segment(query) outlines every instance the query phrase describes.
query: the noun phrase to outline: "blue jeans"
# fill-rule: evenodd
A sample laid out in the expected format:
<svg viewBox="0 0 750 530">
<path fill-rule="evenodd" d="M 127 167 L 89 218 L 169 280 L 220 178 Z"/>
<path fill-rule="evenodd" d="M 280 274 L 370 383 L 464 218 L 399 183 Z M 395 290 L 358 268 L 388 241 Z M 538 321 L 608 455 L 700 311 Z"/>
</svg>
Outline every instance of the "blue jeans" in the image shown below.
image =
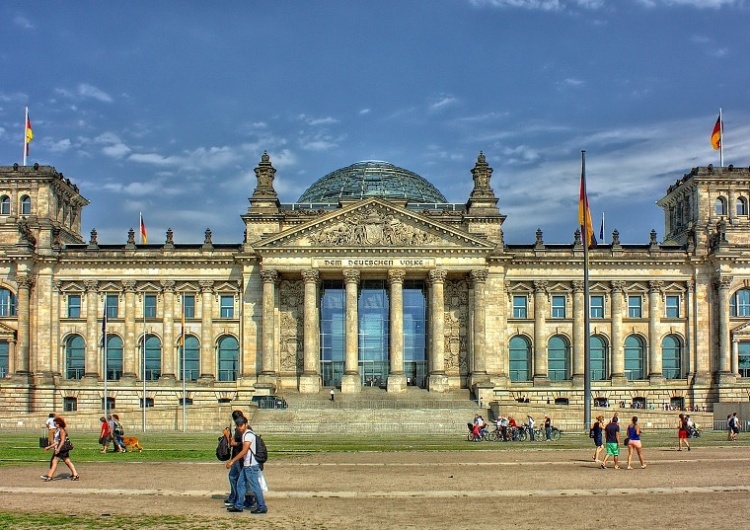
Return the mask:
<svg viewBox="0 0 750 530">
<path fill-rule="evenodd" d="M 258 465 L 243 467 L 237 483 L 237 489 L 236 493 L 237 497 L 234 503 L 235 508 L 242 510 L 244 507 L 245 494 L 249 489 L 255 497 L 258 510 L 263 511 L 267 509 L 264 499 L 263 493 L 260 486 L 259 475 L 261 471 Z"/>
<path fill-rule="evenodd" d="M 233 504 L 237 504 L 237 484 L 242 471 L 243 465 L 242 460 L 234 462 L 230 468 L 228 475 L 228 479 L 230 486 L 230 494 L 227 500 Z"/>
</svg>

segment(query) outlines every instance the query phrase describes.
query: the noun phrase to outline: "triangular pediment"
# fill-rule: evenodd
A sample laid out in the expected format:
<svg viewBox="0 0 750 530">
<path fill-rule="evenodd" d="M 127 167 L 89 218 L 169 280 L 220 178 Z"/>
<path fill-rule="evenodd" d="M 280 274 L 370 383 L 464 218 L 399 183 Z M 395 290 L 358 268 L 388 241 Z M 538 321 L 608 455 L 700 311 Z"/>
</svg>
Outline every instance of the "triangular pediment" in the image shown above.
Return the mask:
<svg viewBox="0 0 750 530">
<path fill-rule="evenodd" d="M 495 246 L 481 238 L 444 224 L 435 221 L 423 215 L 378 199 L 369 199 L 325 214 L 313 220 L 291 229 L 264 239 L 255 246 L 256 250 L 289 248 L 297 250 L 307 248 L 311 250 L 331 249 L 386 248 L 433 249 L 441 248 L 458 249 L 491 250 Z"/>
<path fill-rule="evenodd" d="M 0 323 L 0 338 L 5 339 L 10 339 L 14 338 L 16 334 L 16 330 L 2 323 Z"/>
<path fill-rule="evenodd" d="M 738 338 L 742 337 L 745 338 L 750 337 L 750 322 L 745 322 L 731 330 L 731 334 L 733 338 Z"/>
</svg>

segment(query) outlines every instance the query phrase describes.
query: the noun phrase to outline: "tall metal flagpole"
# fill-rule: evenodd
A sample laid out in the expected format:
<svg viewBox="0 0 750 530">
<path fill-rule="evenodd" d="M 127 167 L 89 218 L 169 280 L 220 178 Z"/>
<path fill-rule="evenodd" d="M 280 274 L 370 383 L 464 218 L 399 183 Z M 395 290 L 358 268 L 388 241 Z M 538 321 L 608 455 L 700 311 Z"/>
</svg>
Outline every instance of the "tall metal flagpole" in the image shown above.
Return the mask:
<svg viewBox="0 0 750 530">
<path fill-rule="evenodd" d="M 724 166 L 724 133 L 723 120 L 722 109 L 720 106 L 719 112 L 720 134 L 720 145 L 719 143 L 720 151 L 720 167 L 723 168 Z"/>
<path fill-rule="evenodd" d="M 28 130 L 27 132 L 29 118 L 28 107 L 25 107 L 25 114 L 23 130 L 24 141 L 23 152 L 22 165 L 26 167 L 28 144 Z"/>
<path fill-rule="evenodd" d="M 591 384 L 590 361 L 590 311 L 589 278 L 589 262 L 588 249 L 590 240 L 589 227 L 589 223 L 586 217 L 590 215 L 589 211 L 586 187 L 585 174 L 585 150 L 581 150 L 581 188 L 585 202 L 584 221 L 582 229 L 584 233 L 583 243 L 584 253 L 584 432 L 591 424 Z"/>
<path fill-rule="evenodd" d="M 103 369 L 104 379 L 104 414 L 105 418 L 108 418 L 108 371 L 107 373 L 108 365 L 108 353 L 106 331 L 107 326 L 106 305 L 106 298 L 105 301 L 105 305 L 103 313 L 102 334 L 102 342 L 104 370 Z"/>
<path fill-rule="evenodd" d="M 183 432 L 186 432 L 187 421 L 186 418 L 186 370 L 185 347 L 185 316 L 184 295 L 183 295 L 181 331 L 181 336 L 180 343 L 181 341 L 182 367 L 182 403 L 183 425 Z"/>
<path fill-rule="evenodd" d="M 146 313 L 145 308 L 146 298 L 144 293 L 143 298 L 143 323 L 142 346 L 142 369 L 143 387 L 142 410 L 142 431 L 146 433 L 146 407 L 147 403 L 146 396 L 146 380 L 147 378 L 146 369 Z"/>
</svg>

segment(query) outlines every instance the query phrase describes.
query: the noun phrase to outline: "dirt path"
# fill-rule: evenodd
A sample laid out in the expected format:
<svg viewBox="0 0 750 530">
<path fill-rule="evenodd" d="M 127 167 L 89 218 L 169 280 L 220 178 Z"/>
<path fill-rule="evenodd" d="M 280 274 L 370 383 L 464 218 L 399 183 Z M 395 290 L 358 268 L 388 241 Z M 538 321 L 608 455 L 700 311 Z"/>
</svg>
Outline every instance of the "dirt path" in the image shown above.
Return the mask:
<svg viewBox="0 0 750 530">
<path fill-rule="evenodd" d="M 600 470 L 593 462 L 589 451 L 559 450 L 379 453 L 343 453 L 318 455 L 269 463 L 267 470 L 269 515 L 228 514 L 221 502 L 227 491 L 226 471 L 221 463 L 87 463 L 79 453 L 76 465 L 82 478 L 78 483 L 61 478 L 45 484 L 39 478 L 45 467 L 0 468 L 0 510 L 60 512 L 67 514 L 156 514 L 189 516 L 193 528 L 268 528 L 343 529 L 424 528 L 437 529 L 488 528 L 508 525 L 514 528 L 600 529 L 623 524 L 635 516 L 639 528 L 676 528 L 697 517 L 713 529 L 732 528 L 750 516 L 750 473 L 750 448 L 699 448 L 687 453 L 668 449 L 646 449 L 647 469 Z M 725 514 L 730 506 L 737 516 L 730 521 Z M 67 468 L 61 467 L 57 476 L 67 477 Z"/>
</svg>

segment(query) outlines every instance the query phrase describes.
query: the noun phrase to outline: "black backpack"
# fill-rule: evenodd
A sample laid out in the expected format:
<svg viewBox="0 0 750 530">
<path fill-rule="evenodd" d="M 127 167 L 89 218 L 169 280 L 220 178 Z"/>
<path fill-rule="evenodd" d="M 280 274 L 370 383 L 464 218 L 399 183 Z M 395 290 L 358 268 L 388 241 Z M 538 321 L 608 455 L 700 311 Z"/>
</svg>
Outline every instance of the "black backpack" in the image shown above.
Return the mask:
<svg viewBox="0 0 750 530">
<path fill-rule="evenodd" d="M 229 442 L 226 436 L 223 435 L 218 438 L 218 442 L 215 454 L 218 460 L 223 461 L 228 461 L 231 457 L 231 450 Z"/>
<path fill-rule="evenodd" d="M 258 463 L 262 469 L 264 464 L 268 461 L 268 453 L 266 445 L 264 441 L 261 436 L 254 432 L 253 433 L 256 438 L 256 452 L 252 453 L 255 459 Z"/>
</svg>

